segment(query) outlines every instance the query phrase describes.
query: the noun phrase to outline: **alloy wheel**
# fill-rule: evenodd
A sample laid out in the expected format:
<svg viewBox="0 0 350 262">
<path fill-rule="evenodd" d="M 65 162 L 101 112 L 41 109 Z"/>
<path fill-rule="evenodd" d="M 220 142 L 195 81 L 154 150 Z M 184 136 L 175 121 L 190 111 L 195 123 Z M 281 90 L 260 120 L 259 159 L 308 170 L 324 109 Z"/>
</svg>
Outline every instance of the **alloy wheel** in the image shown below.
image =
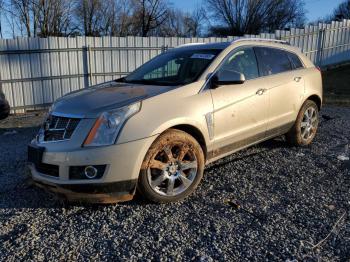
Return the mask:
<svg viewBox="0 0 350 262">
<path fill-rule="evenodd" d="M 153 158 L 150 161 L 147 170 L 147 176 L 148 182 L 152 189 L 157 193 L 164 196 L 176 196 L 180 194 L 190 187 L 197 175 L 198 163 L 196 156 L 191 146 L 181 143 L 172 143 L 165 146 L 155 153 Z"/>
<path fill-rule="evenodd" d="M 306 109 L 304 113 L 303 118 L 300 125 L 301 131 L 301 135 L 302 139 L 307 140 L 311 138 L 316 132 L 318 124 L 318 115 L 316 110 L 314 107 L 310 107 Z"/>
</svg>

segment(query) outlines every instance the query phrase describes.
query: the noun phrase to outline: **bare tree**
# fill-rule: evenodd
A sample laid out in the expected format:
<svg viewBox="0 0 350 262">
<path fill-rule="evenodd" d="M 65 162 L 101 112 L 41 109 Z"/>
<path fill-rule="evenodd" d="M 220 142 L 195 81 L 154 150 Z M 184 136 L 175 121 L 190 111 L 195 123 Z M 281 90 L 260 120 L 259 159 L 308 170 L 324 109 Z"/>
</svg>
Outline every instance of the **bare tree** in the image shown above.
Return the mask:
<svg viewBox="0 0 350 262">
<path fill-rule="evenodd" d="M 219 32 L 226 34 L 238 35 L 249 34 L 257 34 L 264 30 L 271 31 L 278 29 L 282 29 L 289 26 L 302 23 L 305 18 L 304 4 L 303 0 L 207 0 L 207 11 L 221 23 L 215 25 L 212 31 L 215 32 L 215 28 Z"/>
<path fill-rule="evenodd" d="M 21 36 L 29 36 L 31 35 L 30 26 L 30 16 L 28 12 L 28 2 L 30 2 L 26 0 L 20 1 L 13 0 L 9 0 L 7 1 L 2 1 L 1 12 L 4 16 L 7 26 L 8 29 L 10 30 L 13 37 L 16 37 L 19 31 Z"/>
<path fill-rule="evenodd" d="M 133 25 L 135 33 L 139 35 L 144 37 L 149 35 L 151 31 L 159 27 L 166 21 L 168 13 L 168 6 L 166 0 L 132 0 L 132 3 L 135 7 L 132 19 L 133 21 Z"/>
<path fill-rule="evenodd" d="M 82 33 L 87 36 L 95 36 L 108 35 L 117 36 L 126 35 L 131 32 L 132 28 L 132 20 L 133 8 L 130 0 L 77 0 L 75 8 L 76 12 L 77 20 L 80 29 Z"/>
<path fill-rule="evenodd" d="M 157 28 L 153 30 L 153 33 L 158 36 L 167 36 L 176 37 L 174 36 L 183 37 L 196 37 L 201 35 L 202 26 L 205 19 L 204 10 L 201 8 L 196 9 L 191 13 L 187 12 L 183 12 L 183 11 L 179 9 L 169 8 L 167 12 L 167 18 L 162 25 Z"/>
<path fill-rule="evenodd" d="M 76 14 L 82 28 L 84 35 L 89 36 L 99 36 L 100 34 L 100 22 L 102 18 L 102 1 L 100 0 L 78 0 L 77 3 L 78 1 L 76 8 Z"/>
<path fill-rule="evenodd" d="M 112 35 L 123 36 L 124 36 L 128 35 L 132 33 L 132 17 L 134 10 L 134 8 L 130 0 L 119 0 L 118 7 L 118 12 L 115 12 L 116 16 L 116 21 L 114 24 L 114 28 L 112 31 Z"/>
<path fill-rule="evenodd" d="M 11 0 L 12 8 L 11 12 L 10 10 L 11 15 L 13 15 L 18 18 L 20 25 L 24 27 L 26 32 L 26 35 L 30 37 L 31 35 L 32 37 L 31 24 L 31 17 L 30 13 L 32 2 L 31 4 L 31 0 Z"/>
<path fill-rule="evenodd" d="M 203 24 L 206 19 L 207 21 L 207 17 L 206 17 L 204 8 L 200 7 L 198 9 L 198 7 L 190 14 L 187 13 L 184 18 L 185 35 L 188 37 L 196 37 L 201 35 L 201 32 L 203 28 Z"/>
<path fill-rule="evenodd" d="M 333 16 L 331 16 L 332 19 L 339 20 L 346 19 L 350 19 L 350 0 L 347 0 L 343 2 L 334 10 Z"/>
<path fill-rule="evenodd" d="M 71 34 L 72 30 L 72 17 L 71 15 L 73 7 L 73 3 L 69 0 L 32 0 L 33 2 L 34 32 L 38 31 L 38 35 L 42 37 L 55 36 L 67 36 Z"/>
<path fill-rule="evenodd" d="M 12 1 L 3 1 L 2 9 L 1 10 L 4 14 L 4 18 L 13 38 L 16 37 L 18 30 L 20 31 L 20 35 L 23 36 L 23 23 L 20 21 L 24 21 L 24 19 L 20 19 L 20 13 L 17 12 L 19 11 Z"/>
<path fill-rule="evenodd" d="M 101 7 L 102 16 L 101 23 L 101 30 L 103 35 L 120 36 L 125 36 L 131 33 L 132 27 L 132 15 L 134 10 L 131 4 L 130 0 L 104 0 Z"/>
<path fill-rule="evenodd" d="M 184 22 L 185 16 L 183 12 L 181 10 L 177 9 L 169 9 L 167 12 L 167 19 L 158 27 L 154 29 L 153 28 L 152 34 L 155 35 L 159 36 L 176 37 L 174 36 L 180 37 L 184 37 L 185 35 L 185 31 Z"/>
<path fill-rule="evenodd" d="M 13 36 L 15 36 L 15 27 L 19 30 L 22 36 L 39 36 L 43 37 L 52 36 L 65 36 L 70 34 L 72 23 L 72 15 L 71 17 L 72 3 L 70 0 L 9 0 L 6 4 L 5 10 L 8 24 L 13 32 Z"/>
</svg>

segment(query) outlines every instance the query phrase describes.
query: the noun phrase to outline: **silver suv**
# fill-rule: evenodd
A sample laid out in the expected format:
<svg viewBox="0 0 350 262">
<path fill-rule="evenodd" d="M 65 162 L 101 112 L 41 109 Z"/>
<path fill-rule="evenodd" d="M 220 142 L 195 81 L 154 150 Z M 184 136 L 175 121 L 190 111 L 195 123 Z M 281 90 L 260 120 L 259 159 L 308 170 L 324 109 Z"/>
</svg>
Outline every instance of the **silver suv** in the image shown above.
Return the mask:
<svg viewBox="0 0 350 262">
<path fill-rule="evenodd" d="M 28 147 L 28 155 L 33 179 L 37 185 L 65 196 L 70 200 L 106 203 L 130 200 L 137 191 L 151 201 L 162 203 L 181 200 L 193 192 L 202 178 L 205 165 L 239 150 L 277 136 L 284 135 L 290 144 L 303 146 L 308 145 L 314 139 L 318 125 L 318 115 L 322 102 L 322 82 L 320 70 L 296 48 L 274 40 L 244 39 L 230 43 L 192 44 L 172 49 L 154 58 L 126 77 L 71 93 L 57 100 L 53 105 L 37 136 Z"/>
</svg>

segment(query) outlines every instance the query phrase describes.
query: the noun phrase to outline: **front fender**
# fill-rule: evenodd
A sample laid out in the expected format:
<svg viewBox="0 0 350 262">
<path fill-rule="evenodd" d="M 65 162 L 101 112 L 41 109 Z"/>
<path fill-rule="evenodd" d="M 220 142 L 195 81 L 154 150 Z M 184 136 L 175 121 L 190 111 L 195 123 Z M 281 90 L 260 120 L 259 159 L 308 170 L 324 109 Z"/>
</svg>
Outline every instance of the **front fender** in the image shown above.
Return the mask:
<svg viewBox="0 0 350 262">
<path fill-rule="evenodd" d="M 195 93 L 189 88 L 180 88 L 143 101 L 141 111 L 128 120 L 123 128 L 119 137 L 116 143 L 124 143 L 153 136 L 157 136 L 168 129 L 178 125 L 188 125 L 194 127 L 201 132 L 207 145 L 210 142 L 208 129 L 205 115 L 213 111 L 213 107 L 210 92 Z"/>
<path fill-rule="evenodd" d="M 152 135 L 158 135 L 171 128 L 173 128 L 180 125 L 183 126 L 189 126 L 198 130 L 202 135 L 205 140 L 206 145 L 207 144 L 211 143 L 210 142 L 209 134 L 207 126 L 203 126 L 203 123 L 200 122 L 193 119 L 185 118 L 180 118 L 176 119 L 173 119 L 164 123 L 163 123 L 155 129 L 152 133 Z"/>
</svg>

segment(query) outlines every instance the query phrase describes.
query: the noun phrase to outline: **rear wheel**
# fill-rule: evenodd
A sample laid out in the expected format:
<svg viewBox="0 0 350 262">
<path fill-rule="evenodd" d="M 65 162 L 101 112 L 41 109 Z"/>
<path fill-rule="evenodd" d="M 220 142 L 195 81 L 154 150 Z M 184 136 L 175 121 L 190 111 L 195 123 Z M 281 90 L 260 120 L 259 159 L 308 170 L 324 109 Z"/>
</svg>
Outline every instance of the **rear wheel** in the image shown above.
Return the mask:
<svg viewBox="0 0 350 262">
<path fill-rule="evenodd" d="M 170 129 L 162 134 L 152 145 L 147 153 L 142 166 L 139 179 L 138 188 L 139 192 L 150 201 L 161 203 L 173 202 L 182 200 L 194 191 L 200 182 L 203 175 L 204 165 L 204 155 L 201 147 L 193 137 L 186 133 L 180 130 Z"/>
<path fill-rule="evenodd" d="M 319 111 L 316 103 L 308 99 L 303 105 L 298 115 L 295 123 L 291 129 L 286 135 L 287 140 L 290 144 L 295 145 L 302 146 L 309 145 L 313 140 L 317 132 L 319 121 Z"/>
</svg>

